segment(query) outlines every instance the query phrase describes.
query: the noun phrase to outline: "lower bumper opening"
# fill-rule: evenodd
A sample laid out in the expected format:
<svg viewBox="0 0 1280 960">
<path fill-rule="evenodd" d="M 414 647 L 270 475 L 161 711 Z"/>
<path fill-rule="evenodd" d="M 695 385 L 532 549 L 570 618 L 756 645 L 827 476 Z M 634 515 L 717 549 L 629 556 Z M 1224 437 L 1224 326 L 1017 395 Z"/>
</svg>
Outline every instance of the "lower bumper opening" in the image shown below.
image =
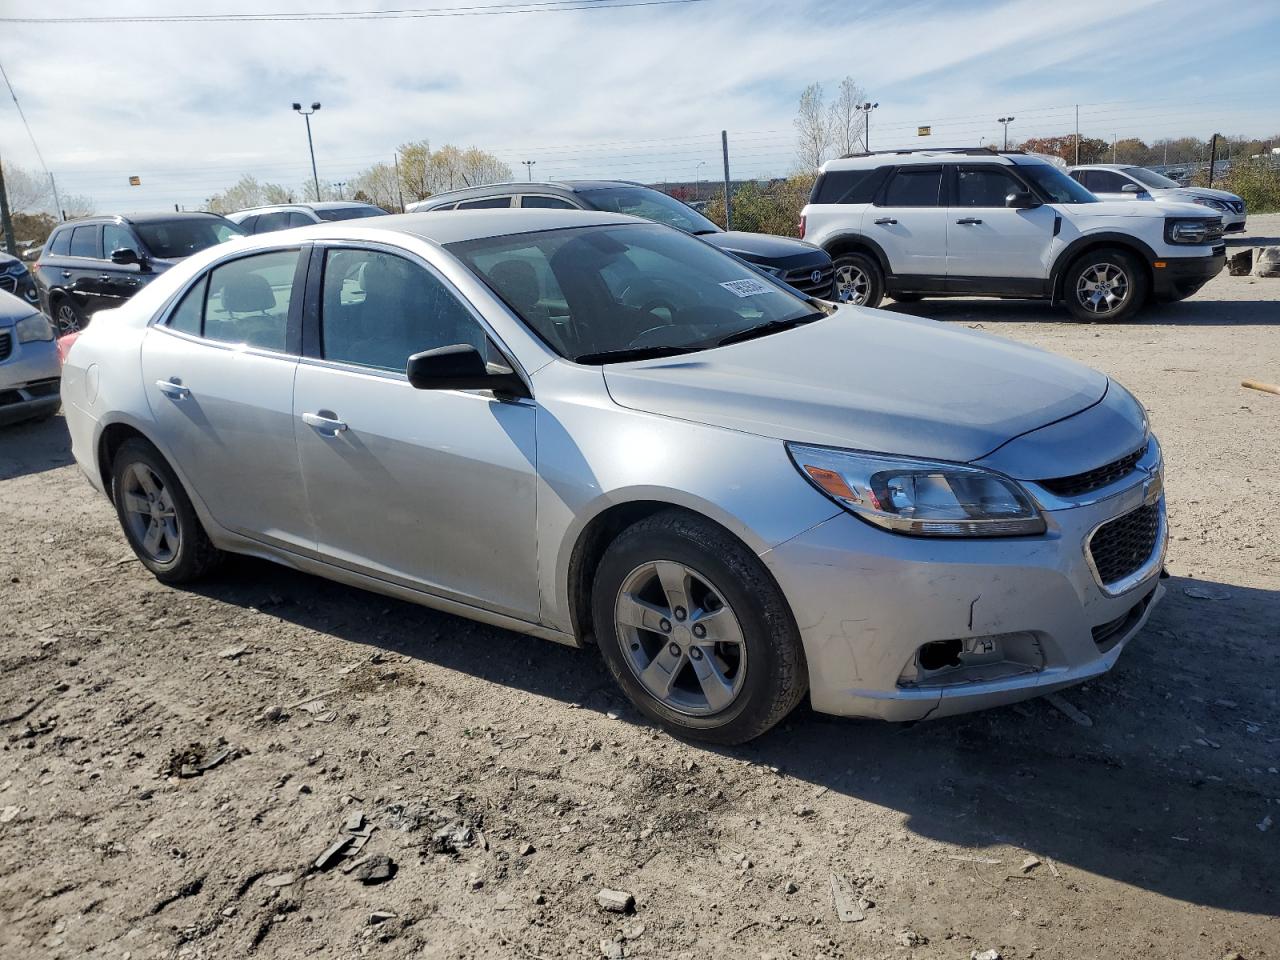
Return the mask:
<svg viewBox="0 0 1280 960">
<path fill-rule="evenodd" d="M 950 639 L 922 644 L 900 675 L 897 685 L 901 688 L 926 689 L 993 681 L 1040 672 L 1045 666 L 1044 650 L 1037 636 L 1029 631 L 959 639 Z"/>
<path fill-rule="evenodd" d="M 1145 614 L 1154 596 L 1154 589 L 1117 618 L 1092 628 L 1093 640 L 1101 652 L 1107 652 L 1137 624 Z"/>
</svg>

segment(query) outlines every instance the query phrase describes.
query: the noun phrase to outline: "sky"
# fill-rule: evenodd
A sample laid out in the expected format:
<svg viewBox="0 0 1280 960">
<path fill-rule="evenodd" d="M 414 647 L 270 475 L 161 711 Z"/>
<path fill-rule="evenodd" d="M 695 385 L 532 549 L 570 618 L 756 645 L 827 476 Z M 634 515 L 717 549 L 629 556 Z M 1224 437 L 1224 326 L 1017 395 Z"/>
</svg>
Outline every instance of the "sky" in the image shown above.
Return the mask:
<svg viewBox="0 0 1280 960">
<path fill-rule="evenodd" d="M 480 8 L 514 0 L 243 0 L 73 2 L 0 0 L 0 56 L 43 158 L 62 192 L 92 196 L 99 212 L 198 207 L 244 174 L 296 187 L 311 176 L 304 122 L 289 105 L 319 101 L 323 107 L 312 119 L 317 164 L 323 181 L 351 180 L 370 163 L 391 160 L 398 143 L 414 140 L 479 146 L 500 156 L 521 179 L 531 159 L 534 179 L 593 177 L 659 182 L 722 178 L 719 131 L 727 129 L 733 178 L 787 175 L 798 168 L 792 124 L 801 90 L 817 81 L 830 91 L 851 75 L 879 105 L 870 118 L 871 147 L 968 145 L 1000 138 L 999 116 L 1014 115 L 1010 138 L 1071 133 L 1079 103 L 1082 135 L 1104 138 L 1280 134 L 1280 0 L 1237 0 L 1221 6 L 1197 0 L 914 0 L 705 0 L 611 7 L 636 0 L 572 0 L 581 9 L 564 11 L 538 0 L 523 7 L 543 12 L 473 15 Z M 408 19 L 205 22 L 17 23 L 4 18 L 181 14 L 350 12 L 411 8 L 452 14 Z M 35 172 L 41 167 L 8 92 L 0 88 L 0 160 Z M 918 139 L 915 128 L 928 124 L 933 135 Z"/>
</svg>

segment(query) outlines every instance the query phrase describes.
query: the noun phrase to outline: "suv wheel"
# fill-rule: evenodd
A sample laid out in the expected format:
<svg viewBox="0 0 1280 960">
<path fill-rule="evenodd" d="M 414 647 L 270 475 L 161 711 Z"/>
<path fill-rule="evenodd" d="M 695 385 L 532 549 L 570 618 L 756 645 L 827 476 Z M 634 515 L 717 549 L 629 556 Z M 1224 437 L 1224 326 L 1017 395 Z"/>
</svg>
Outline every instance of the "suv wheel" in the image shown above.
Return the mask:
<svg viewBox="0 0 1280 960">
<path fill-rule="evenodd" d="M 64 296 L 57 299 L 53 306 L 53 317 L 56 337 L 60 338 L 65 335 L 83 330 L 87 322 L 71 298 Z"/>
<path fill-rule="evenodd" d="M 704 519 L 679 510 L 661 512 L 627 529 L 609 546 L 595 574 L 592 605 L 595 634 L 607 666 L 626 694 L 644 715 L 677 736 L 724 745 L 739 744 L 760 735 L 784 718 L 797 704 L 808 687 L 798 630 L 778 587 L 754 555 L 728 533 Z"/>
<path fill-rule="evenodd" d="M 1084 254 L 1068 268 L 1064 281 L 1064 298 L 1071 313 L 1077 320 L 1114 322 L 1127 319 L 1141 307 L 1146 300 L 1148 283 L 1146 275 L 1137 260 L 1125 251 L 1113 248 L 1105 248 Z"/>
<path fill-rule="evenodd" d="M 112 497 L 125 535 L 139 560 L 163 583 L 180 583 L 195 580 L 207 573 L 221 560 L 222 554 L 210 541 L 177 477 L 157 449 L 145 440 L 134 438 L 125 441 L 116 453 L 112 465 Z"/>
<path fill-rule="evenodd" d="M 878 307 L 884 295 L 884 277 L 877 262 L 871 257 L 861 253 L 849 253 L 834 258 L 835 270 L 836 298 L 840 302 L 861 306 Z"/>
</svg>

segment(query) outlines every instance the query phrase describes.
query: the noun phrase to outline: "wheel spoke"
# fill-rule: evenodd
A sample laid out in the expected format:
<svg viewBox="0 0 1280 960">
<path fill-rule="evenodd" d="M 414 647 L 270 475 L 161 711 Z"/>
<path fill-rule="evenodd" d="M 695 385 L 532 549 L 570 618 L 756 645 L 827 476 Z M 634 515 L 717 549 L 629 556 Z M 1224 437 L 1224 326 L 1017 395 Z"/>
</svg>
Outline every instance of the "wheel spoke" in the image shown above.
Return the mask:
<svg viewBox="0 0 1280 960">
<path fill-rule="evenodd" d="M 146 498 L 134 492 L 127 491 L 123 494 L 127 512 L 149 516 L 150 512 L 150 505 Z"/>
<path fill-rule="evenodd" d="M 632 592 L 619 596 L 616 613 L 619 623 L 654 632 L 662 632 L 661 624 L 664 619 L 670 622 L 672 615 L 670 610 L 638 598 Z"/>
<path fill-rule="evenodd" d="M 710 708 L 714 713 L 722 710 L 732 702 L 734 694 L 734 684 L 724 674 L 715 658 L 714 648 L 709 645 L 695 647 L 703 656 L 689 660 Z"/>
<path fill-rule="evenodd" d="M 691 610 L 690 595 L 690 578 L 688 570 L 681 564 L 669 561 L 660 561 L 655 564 L 656 571 L 662 587 L 667 599 L 669 608 L 674 612 L 681 608 L 686 611 Z"/>
<path fill-rule="evenodd" d="M 700 610 L 693 618 L 693 627 L 702 627 L 706 632 L 703 637 L 708 643 L 717 642 L 740 644 L 743 640 L 740 626 L 730 610 L 726 607 L 711 611 Z"/>
<path fill-rule="evenodd" d="M 161 544 L 164 537 L 164 527 L 158 522 L 153 520 L 149 525 L 143 540 L 143 546 L 152 557 L 158 558 Z"/>
<path fill-rule="evenodd" d="M 677 652 L 672 653 L 672 645 L 664 643 L 640 675 L 641 682 L 654 695 L 664 699 L 670 696 L 672 688 L 678 675 L 688 661 L 685 652 L 676 648 Z"/>
<path fill-rule="evenodd" d="M 159 496 L 161 491 L 159 486 L 150 470 L 144 466 L 140 464 L 134 466 L 133 471 L 134 475 L 144 492 L 151 496 Z"/>
</svg>

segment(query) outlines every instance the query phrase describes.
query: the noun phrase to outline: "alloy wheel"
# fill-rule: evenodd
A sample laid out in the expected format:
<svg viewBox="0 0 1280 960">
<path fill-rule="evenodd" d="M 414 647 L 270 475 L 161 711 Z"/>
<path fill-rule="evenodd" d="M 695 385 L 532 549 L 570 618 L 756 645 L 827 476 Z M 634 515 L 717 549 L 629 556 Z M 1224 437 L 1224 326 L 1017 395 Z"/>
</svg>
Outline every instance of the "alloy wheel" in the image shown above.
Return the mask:
<svg viewBox="0 0 1280 960">
<path fill-rule="evenodd" d="M 169 563 L 177 556 L 181 545 L 181 537 L 176 510 L 171 494 L 161 478 L 144 463 L 136 462 L 128 467 L 123 477 L 123 496 L 125 517 L 135 541 L 146 554 L 157 563 Z"/>
<path fill-rule="evenodd" d="M 746 673 L 746 646 L 739 621 L 721 593 L 701 573 L 677 561 L 660 560 L 646 563 L 633 570 L 624 580 L 615 602 L 615 620 L 626 662 L 644 689 L 667 708 L 687 716 L 710 716 L 728 710 L 742 691 Z"/>
<path fill-rule="evenodd" d="M 1129 297 L 1131 285 L 1128 275 L 1121 267 L 1109 262 L 1101 262 L 1087 267 L 1080 273 L 1076 287 L 1076 294 L 1079 302 L 1087 311 L 1100 315 L 1111 314 L 1118 310 Z"/>
<path fill-rule="evenodd" d="M 80 318 L 74 308 L 68 303 L 62 302 L 55 312 L 55 323 L 59 337 L 82 330 Z"/>
<path fill-rule="evenodd" d="M 854 305 L 862 305 L 866 303 L 871 287 L 871 282 L 865 271 L 856 266 L 848 264 L 843 264 L 837 267 L 835 274 L 837 296 L 840 302 L 848 303 Z"/>
</svg>

